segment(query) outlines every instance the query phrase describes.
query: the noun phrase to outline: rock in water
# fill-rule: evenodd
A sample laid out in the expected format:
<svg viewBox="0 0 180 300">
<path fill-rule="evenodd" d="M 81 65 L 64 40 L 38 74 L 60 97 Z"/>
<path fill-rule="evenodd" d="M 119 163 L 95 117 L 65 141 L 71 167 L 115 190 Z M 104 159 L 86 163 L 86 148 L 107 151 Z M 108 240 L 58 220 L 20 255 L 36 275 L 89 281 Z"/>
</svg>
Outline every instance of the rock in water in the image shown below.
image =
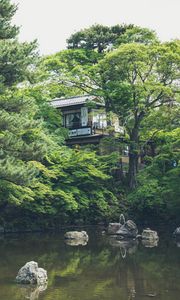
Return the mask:
<svg viewBox="0 0 180 300">
<path fill-rule="evenodd" d="M 119 223 L 109 223 L 108 230 L 108 234 L 113 235 L 118 235 L 120 239 L 121 238 L 136 238 L 138 234 L 138 230 L 136 224 L 131 220 L 129 220 L 125 221 L 125 218 L 123 214 L 121 214 L 120 217 Z"/>
<path fill-rule="evenodd" d="M 142 233 L 142 239 L 149 240 L 154 240 L 152 241 L 156 240 L 160 240 L 159 239 L 157 232 L 152 230 L 149 228 L 145 229 L 144 229 Z"/>
<path fill-rule="evenodd" d="M 46 283 L 47 283 L 47 271 L 42 268 L 38 268 L 38 266 L 37 262 L 31 261 L 29 262 L 27 262 L 19 271 L 16 277 L 16 281 L 17 283 L 26 284 L 33 284 L 42 285 Z"/>
<path fill-rule="evenodd" d="M 138 232 L 138 230 L 136 225 L 132 220 L 128 220 L 123 224 L 125 225 L 121 225 L 121 226 L 117 232 L 116 233 L 116 234 L 125 238 L 125 237 L 130 238 L 135 238 L 137 236 Z"/>
<path fill-rule="evenodd" d="M 69 231 L 71 232 L 67 232 L 65 233 L 65 237 L 66 239 L 70 239 L 79 240 L 88 241 L 89 238 L 87 233 L 85 232 L 87 231 L 79 231 L 81 232 L 77 231 Z"/>
<path fill-rule="evenodd" d="M 42 268 L 38 268 L 38 275 L 37 273 L 38 277 L 37 281 L 38 285 L 44 285 L 45 282 L 47 282 L 47 271 Z"/>
<path fill-rule="evenodd" d="M 120 228 L 122 225 L 119 223 L 109 223 L 108 230 L 108 234 L 112 235 L 116 234 L 116 233 Z"/>
</svg>

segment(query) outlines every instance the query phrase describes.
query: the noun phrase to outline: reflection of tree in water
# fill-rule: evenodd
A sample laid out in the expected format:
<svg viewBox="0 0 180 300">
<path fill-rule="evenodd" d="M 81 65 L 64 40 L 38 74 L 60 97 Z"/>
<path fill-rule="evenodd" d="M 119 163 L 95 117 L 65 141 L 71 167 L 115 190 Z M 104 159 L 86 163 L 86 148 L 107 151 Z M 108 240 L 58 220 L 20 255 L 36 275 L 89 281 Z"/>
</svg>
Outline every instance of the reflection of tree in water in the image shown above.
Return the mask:
<svg viewBox="0 0 180 300">
<path fill-rule="evenodd" d="M 135 253 L 137 246 L 137 241 L 131 241 L 130 245 L 124 243 L 122 246 L 122 241 L 119 240 L 118 246 L 114 249 L 106 247 L 96 249 L 94 253 L 90 250 L 82 251 L 73 251 L 70 249 L 66 254 L 66 258 L 60 268 L 53 270 L 52 286 L 58 291 L 58 295 L 62 297 L 62 299 L 93 299 L 94 297 L 97 299 L 114 299 L 114 297 L 119 297 L 123 300 L 135 296 L 135 288 L 136 284 L 135 279 L 137 270 L 134 267 L 129 261 L 123 260 L 119 251 L 119 243 L 121 242 L 121 247 L 124 247 L 130 256 Z"/>
<path fill-rule="evenodd" d="M 140 244 L 137 250 L 137 241 L 133 241 L 127 242 L 117 241 L 111 244 L 104 237 L 104 242 L 97 241 L 95 245 L 84 247 L 75 247 L 66 246 L 59 251 L 56 255 L 52 255 L 48 263 L 50 267 L 49 272 L 49 288 L 43 296 L 43 299 L 64 300 L 80 300 L 78 299 L 89 300 L 96 299 L 101 300 L 105 299 L 110 300 L 116 299 L 127 300 L 137 299 L 157 294 L 156 299 L 159 300 L 158 295 L 163 294 L 163 300 L 169 300 L 171 298 L 166 295 L 165 289 L 169 289 L 169 274 L 173 273 L 168 269 L 173 267 L 166 264 L 167 260 L 164 253 L 162 256 L 161 251 L 157 253 L 157 248 L 143 248 Z M 126 251 L 126 257 L 122 259 L 122 249 Z M 177 275 L 177 267 L 174 265 L 175 272 Z"/>
<path fill-rule="evenodd" d="M 60 240 L 59 237 L 47 237 L 47 239 L 38 238 L 33 241 L 29 239 L 22 249 L 22 238 L 21 243 L 16 241 L 10 243 L 9 249 L 5 251 L 0 252 L 3 262 L 0 258 L 0 279 L 5 277 L 6 272 L 5 265 L 6 261 L 11 273 L 14 279 L 18 268 L 25 262 L 32 258 L 38 261 L 48 272 L 48 288 L 44 292 L 39 294 L 39 299 L 48 300 L 77 300 L 81 299 L 86 300 L 112 300 L 116 299 L 127 300 L 133 299 L 137 300 L 142 299 L 148 294 L 157 294 L 155 300 L 165 300 L 178 299 L 180 291 L 179 285 L 180 271 L 178 267 L 178 257 L 180 260 L 180 255 L 179 248 L 172 242 L 170 246 L 165 244 L 152 248 L 146 248 L 139 244 L 137 251 L 135 245 L 126 247 L 126 256 L 123 260 L 119 247 L 113 246 L 105 236 L 99 236 L 93 240 L 91 238 L 87 246 L 83 246 L 72 247 L 65 244 L 63 239 Z M 0 299 L 7 300 L 22 300 L 22 291 L 20 291 L 20 287 L 15 285 L 0 287 Z"/>
</svg>

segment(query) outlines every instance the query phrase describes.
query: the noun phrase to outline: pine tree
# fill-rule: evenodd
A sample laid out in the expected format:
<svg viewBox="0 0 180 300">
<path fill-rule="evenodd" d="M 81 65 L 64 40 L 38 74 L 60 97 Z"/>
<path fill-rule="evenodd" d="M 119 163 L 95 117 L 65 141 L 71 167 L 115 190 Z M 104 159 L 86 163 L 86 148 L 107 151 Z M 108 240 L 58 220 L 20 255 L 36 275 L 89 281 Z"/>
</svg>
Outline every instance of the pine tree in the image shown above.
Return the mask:
<svg viewBox="0 0 180 300">
<path fill-rule="evenodd" d="M 0 5 L 0 40 L 15 38 L 19 31 L 19 28 L 16 26 L 11 25 L 11 20 L 15 13 L 17 9 L 17 6 L 14 4 L 10 4 L 12 3 L 8 0 L 1 0 Z"/>
<path fill-rule="evenodd" d="M 34 165 L 33 161 L 41 161 L 46 153 L 46 145 L 44 141 L 44 135 L 42 128 L 43 125 L 41 121 L 35 120 L 35 115 L 37 108 L 33 100 L 22 95 L 17 89 L 16 85 L 29 77 L 29 68 L 33 63 L 36 56 L 35 49 L 35 43 L 19 43 L 16 39 L 18 28 L 11 25 L 11 19 L 16 11 L 17 7 L 8 0 L 2 0 L 0 3 L 0 207 L 1 211 L 8 206 L 20 205 L 25 200 L 33 200 L 34 194 L 32 186 L 38 172 Z"/>
<path fill-rule="evenodd" d="M 34 62 L 36 55 L 36 41 L 29 43 L 18 43 L 17 39 L 17 35 L 19 31 L 18 27 L 14 25 L 13 27 L 11 24 L 11 20 L 17 9 L 17 5 L 13 4 L 8 0 L 1 0 L 0 5 L 0 88 L 1 90 L 3 85 L 10 87 L 14 84 L 22 81 L 27 78 L 28 78 L 29 74 L 29 70 L 28 66 L 29 66 Z"/>
</svg>

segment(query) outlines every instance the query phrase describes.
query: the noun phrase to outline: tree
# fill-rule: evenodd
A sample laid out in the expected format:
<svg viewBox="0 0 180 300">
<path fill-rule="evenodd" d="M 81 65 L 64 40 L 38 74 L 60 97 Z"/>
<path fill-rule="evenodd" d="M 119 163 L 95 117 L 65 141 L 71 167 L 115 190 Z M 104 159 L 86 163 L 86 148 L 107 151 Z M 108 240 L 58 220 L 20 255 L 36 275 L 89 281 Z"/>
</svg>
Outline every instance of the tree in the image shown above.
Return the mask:
<svg viewBox="0 0 180 300">
<path fill-rule="evenodd" d="M 146 28 L 142 28 L 132 25 L 116 25 L 111 27 L 100 25 L 94 25 L 77 33 L 76 33 L 70 37 L 68 45 L 69 50 L 64 50 L 52 55 L 44 57 L 39 62 L 36 74 L 36 79 L 38 83 L 46 86 L 52 98 L 66 96 L 70 96 L 80 94 L 87 91 L 88 75 L 85 80 L 84 75 L 93 66 L 97 64 L 105 55 L 109 47 L 112 49 L 119 46 L 119 44 L 134 42 L 148 44 L 157 42 L 157 38 L 155 32 Z M 84 79 L 86 83 L 83 89 L 83 85 Z M 96 46 L 98 42 L 100 46 Z"/>
<path fill-rule="evenodd" d="M 175 41 L 169 43 L 153 45 L 130 44 L 122 45 L 116 50 L 106 55 L 104 59 L 99 62 L 98 67 L 94 68 L 91 74 L 93 78 L 96 76 L 96 82 L 100 81 L 93 92 L 102 96 L 105 101 L 107 110 L 117 113 L 129 136 L 129 164 L 128 179 L 130 188 L 136 187 L 136 177 L 138 170 L 138 160 L 140 152 L 140 138 L 142 122 L 153 110 L 157 110 L 161 106 L 170 104 L 175 101 L 178 90 L 179 67 L 180 61 L 180 46 L 179 41 Z"/>
<path fill-rule="evenodd" d="M 98 53 L 102 53 L 114 44 L 117 39 L 126 32 L 127 29 L 135 27 L 132 25 L 116 25 L 111 27 L 105 26 L 98 24 L 97 24 L 87 28 L 79 31 L 74 34 L 73 33 L 67 41 L 68 47 L 70 49 L 78 49 L 97 50 Z"/>
<path fill-rule="evenodd" d="M 116 164 L 106 158 L 101 160 L 96 154 L 95 152 L 82 150 L 75 150 L 65 147 L 61 147 L 49 153 L 46 168 L 39 164 L 40 175 L 39 180 L 37 183 L 37 194 L 33 203 L 25 203 L 26 208 L 35 213 L 39 212 L 40 216 L 49 216 L 53 219 L 59 219 L 58 223 L 64 222 L 73 223 L 80 220 L 90 224 L 91 221 L 96 222 L 111 217 L 114 211 L 118 209 L 118 201 L 112 190 L 111 183 L 110 169 Z"/>
<path fill-rule="evenodd" d="M 11 4 L 10 0 L 1 0 L 0 5 L 0 40 L 5 39 L 10 39 L 15 38 L 18 33 L 19 29 L 17 26 L 13 25 L 11 25 L 11 20 L 15 13 L 17 9 L 17 7 L 15 4 Z"/>
<path fill-rule="evenodd" d="M 35 120 L 35 115 L 38 109 L 32 98 L 26 97 L 19 92 L 16 86 L 17 83 L 21 83 L 23 80 L 28 79 L 29 69 L 32 65 L 36 56 L 34 43 L 18 43 L 16 37 L 18 30 L 15 26 L 11 26 L 10 22 L 16 10 L 16 6 L 7 0 L 3 0 L 0 4 L 0 10 L 1 16 L 0 25 L 0 117 L 0 180 L 0 201 L 1 213 L 8 206 L 18 206 L 25 200 L 33 200 L 34 194 L 32 187 L 39 170 L 34 165 L 33 161 L 42 161 L 46 151 L 47 143 L 45 143 L 45 134 L 42 129 L 43 127 L 41 120 Z"/>
<path fill-rule="evenodd" d="M 180 220 L 180 203 L 179 199 L 180 187 L 180 169 L 179 162 L 180 156 L 179 152 L 180 140 L 180 130 L 178 127 L 169 131 L 165 129 L 160 130 L 154 138 L 156 145 L 156 157 L 146 157 L 148 163 L 145 169 L 141 170 L 137 176 L 138 186 L 133 192 L 128 195 L 129 209 L 138 219 L 145 220 L 149 222 L 162 220 L 174 222 L 174 226 L 178 225 Z"/>
<path fill-rule="evenodd" d="M 143 28 L 136 26 L 132 27 L 134 28 L 129 28 L 121 35 L 116 39 L 115 44 L 116 47 L 121 44 L 126 43 L 134 43 L 151 44 L 159 41 L 158 40 L 156 33 L 154 31 L 147 28 Z"/>
<path fill-rule="evenodd" d="M 45 138 L 42 131 L 42 122 L 34 119 L 37 108 L 31 99 L 19 97 L 18 92 L 9 91 L 1 95 L 0 104 L 0 142 L 1 146 L 0 155 L 0 200 L 1 214 L 7 205 L 14 206 L 18 206 L 25 200 L 33 200 L 34 194 L 31 188 L 38 172 L 38 171 L 33 162 L 36 161 L 41 161 L 46 152 L 46 145 L 44 142 Z"/>
<path fill-rule="evenodd" d="M 103 57 L 96 52 L 92 50 L 78 49 L 67 49 L 69 50 L 64 50 L 52 55 L 46 56 L 41 59 L 38 64 L 35 73 L 35 82 L 42 94 L 46 93 L 46 98 L 49 97 L 49 100 L 54 98 L 61 97 L 67 97 L 79 95 L 83 93 L 81 88 L 77 86 L 73 86 L 69 79 L 71 78 L 72 80 L 78 77 L 79 79 L 82 75 L 82 70 L 88 70 L 91 66 L 96 64 Z"/>
<path fill-rule="evenodd" d="M 2 89 L 3 86 L 10 87 L 14 84 L 16 84 L 28 78 L 30 71 L 30 66 L 34 63 L 37 56 L 36 49 L 36 42 L 28 43 L 18 43 L 16 38 L 19 31 L 19 28 L 11 24 L 11 20 L 17 10 L 17 6 L 15 4 L 11 4 L 10 0 L 2 0 L 0 3 L 0 88 Z"/>
<path fill-rule="evenodd" d="M 35 60 L 37 56 L 35 49 L 36 49 L 36 42 L 28 43 L 24 43 L 20 44 L 15 40 L 0 40 L 0 78 L 1 88 L 3 85 L 6 86 L 10 87 L 13 85 L 23 81 L 24 80 L 28 80 L 31 72 L 30 73 L 30 68 L 33 63 L 35 63 Z"/>
</svg>

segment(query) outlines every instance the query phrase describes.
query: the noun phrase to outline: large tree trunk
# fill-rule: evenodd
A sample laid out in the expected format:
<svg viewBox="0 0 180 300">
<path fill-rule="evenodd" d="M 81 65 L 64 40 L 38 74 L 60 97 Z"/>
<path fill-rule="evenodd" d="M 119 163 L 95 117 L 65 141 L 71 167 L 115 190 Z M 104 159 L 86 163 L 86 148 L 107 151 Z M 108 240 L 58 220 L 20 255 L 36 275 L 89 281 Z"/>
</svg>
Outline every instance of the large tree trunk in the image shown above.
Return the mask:
<svg viewBox="0 0 180 300">
<path fill-rule="evenodd" d="M 130 136 L 129 154 L 129 161 L 128 178 L 128 184 L 130 188 L 130 189 L 134 189 L 136 187 L 137 179 L 138 167 L 139 149 L 139 143 L 138 128 L 134 128 Z"/>
</svg>

